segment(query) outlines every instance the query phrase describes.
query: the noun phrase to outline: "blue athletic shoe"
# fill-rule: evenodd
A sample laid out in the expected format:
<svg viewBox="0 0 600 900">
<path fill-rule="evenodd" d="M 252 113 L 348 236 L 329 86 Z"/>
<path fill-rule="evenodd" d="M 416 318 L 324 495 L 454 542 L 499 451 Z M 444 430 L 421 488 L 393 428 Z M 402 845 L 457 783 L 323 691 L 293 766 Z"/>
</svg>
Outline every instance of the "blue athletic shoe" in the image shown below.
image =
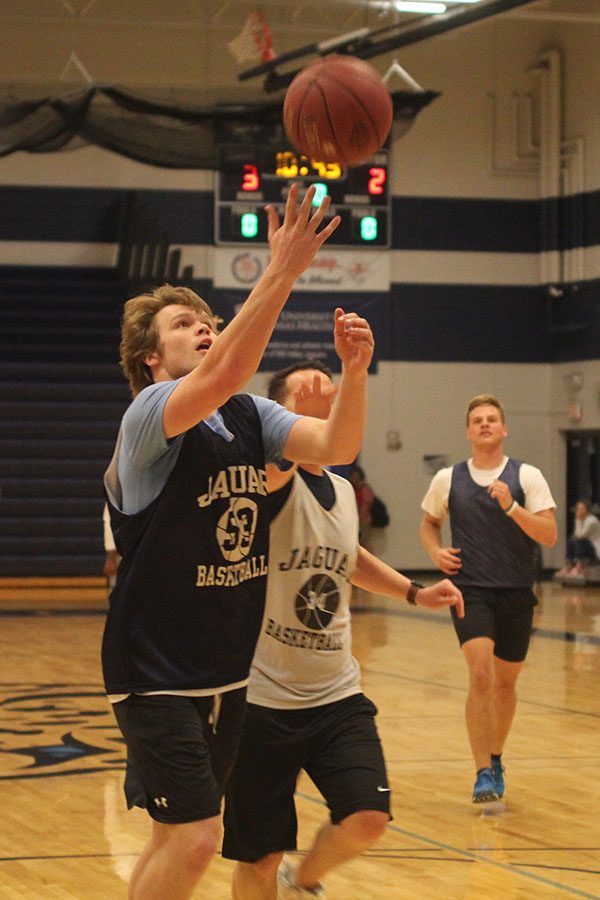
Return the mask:
<svg viewBox="0 0 600 900">
<path fill-rule="evenodd" d="M 493 782 L 498 798 L 503 798 L 505 791 L 505 782 L 504 775 L 505 769 L 501 761 L 501 756 L 492 756 L 492 772 Z"/>
<path fill-rule="evenodd" d="M 490 767 L 478 769 L 476 781 L 474 786 L 472 799 L 474 803 L 488 803 L 498 800 L 498 794 L 495 787 L 492 768 Z"/>
</svg>

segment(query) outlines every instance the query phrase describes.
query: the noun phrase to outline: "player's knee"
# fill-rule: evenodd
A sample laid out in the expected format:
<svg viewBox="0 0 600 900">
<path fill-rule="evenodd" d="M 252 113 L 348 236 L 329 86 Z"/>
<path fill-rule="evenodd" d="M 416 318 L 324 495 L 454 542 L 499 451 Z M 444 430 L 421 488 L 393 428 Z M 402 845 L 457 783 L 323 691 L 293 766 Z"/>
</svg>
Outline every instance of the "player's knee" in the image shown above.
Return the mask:
<svg viewBox="0 0 600 900">
<path fill-rule="evenodd" d="M 353 840 L 358 844 L 366 848 L 374 844 L 381 838 L 385 831 L 390 818 L 387 813 L 377 810 L 362 810 L 346 818 L 341 824 L 352 836 Z"/>
<path fill-rule="evenodd" d="M 516 683 L 514 679 L 508 679 L 496 678 L 495 689 L 496 693 L 508 697 L 516 693 Z"/>
<path fill-rule="evenodd" d="M 283 857 L 282 852 L 268 854 L 255 862 L 249 863 L 239 863 L 240 867 L 245 869 L 247 873 L 252 873 L 253 878 L 265 883 L 271 883 L 276 877 L 277 871 Z"/>
<path fill-rule="evenodd" d="M 494 674 L 492 668 L 485 664 L 476 664 L 471 667 L 470 674 L 470 684 L 473 689 L 480 693 L 487 693 L 493 690 L 494 684 Z"/>
<path fill-rule="evenodd" d="M 174 841 L 176 847 L 172 845 L 173 855 L 177 860 L 178 865 L 185 869 L 191 877 L 199 877 L 218 850 L 220 834 L 217 828 L 210 828 L 201 827 L 177 836 Z"/>
</svg>

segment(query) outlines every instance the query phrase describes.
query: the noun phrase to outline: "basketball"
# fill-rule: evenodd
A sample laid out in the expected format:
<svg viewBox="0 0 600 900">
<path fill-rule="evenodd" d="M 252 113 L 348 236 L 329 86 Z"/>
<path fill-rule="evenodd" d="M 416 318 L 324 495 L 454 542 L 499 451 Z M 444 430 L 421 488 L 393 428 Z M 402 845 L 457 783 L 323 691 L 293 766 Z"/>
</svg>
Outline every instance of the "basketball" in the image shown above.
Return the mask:
<svg viewBox="0 0 600 900">
<path fill-rule="evenodd" d="M 288 87 L 283 105 L 283 118 L 286 134 L 296 149 L 308 157 L 326 162 L 334 162 L 351 167 L 365 162 L 383 145 L 391 128 L 393 113 L 392 99 L 386 86 L 374 68 L 362 59 L 351 56 L 332 54 L 314 62 L 299 72 Z"/>
</svg>

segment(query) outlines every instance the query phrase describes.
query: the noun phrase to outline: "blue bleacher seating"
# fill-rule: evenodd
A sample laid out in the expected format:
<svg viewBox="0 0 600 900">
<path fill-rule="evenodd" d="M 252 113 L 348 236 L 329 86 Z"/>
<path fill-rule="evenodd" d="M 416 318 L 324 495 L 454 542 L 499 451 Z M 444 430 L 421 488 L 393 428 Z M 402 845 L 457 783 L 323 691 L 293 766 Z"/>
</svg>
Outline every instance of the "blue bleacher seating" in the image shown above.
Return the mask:
<svg viewBox="0 0 600 900">
<path fill-rule="evenodd" d="M 111 455 L 120 418 L 129 400 L 128 387 L 118 364 L 119 324 L 126 288 L 114 270 L 1 267 L 0 278 L 0 577 L 101 576 L 104 557 L 101 516 L 103 503 L 102 475 Z"/>
</svg>

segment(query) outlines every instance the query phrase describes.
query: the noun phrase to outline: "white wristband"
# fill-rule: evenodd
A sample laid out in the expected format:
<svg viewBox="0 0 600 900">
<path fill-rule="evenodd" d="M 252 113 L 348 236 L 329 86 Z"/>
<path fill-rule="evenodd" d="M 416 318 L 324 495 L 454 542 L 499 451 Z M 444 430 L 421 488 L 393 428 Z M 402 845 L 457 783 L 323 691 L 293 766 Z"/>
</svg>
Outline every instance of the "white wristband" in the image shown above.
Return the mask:
<svg viewBox="0 0 600 900">
<path fill-rule="evenodd" d="M 512 517 L 520 506 L 520 504 L 515 500 L 513 500 L 512 504 L 504 511 L 507 516 Z"/>
</svg>

